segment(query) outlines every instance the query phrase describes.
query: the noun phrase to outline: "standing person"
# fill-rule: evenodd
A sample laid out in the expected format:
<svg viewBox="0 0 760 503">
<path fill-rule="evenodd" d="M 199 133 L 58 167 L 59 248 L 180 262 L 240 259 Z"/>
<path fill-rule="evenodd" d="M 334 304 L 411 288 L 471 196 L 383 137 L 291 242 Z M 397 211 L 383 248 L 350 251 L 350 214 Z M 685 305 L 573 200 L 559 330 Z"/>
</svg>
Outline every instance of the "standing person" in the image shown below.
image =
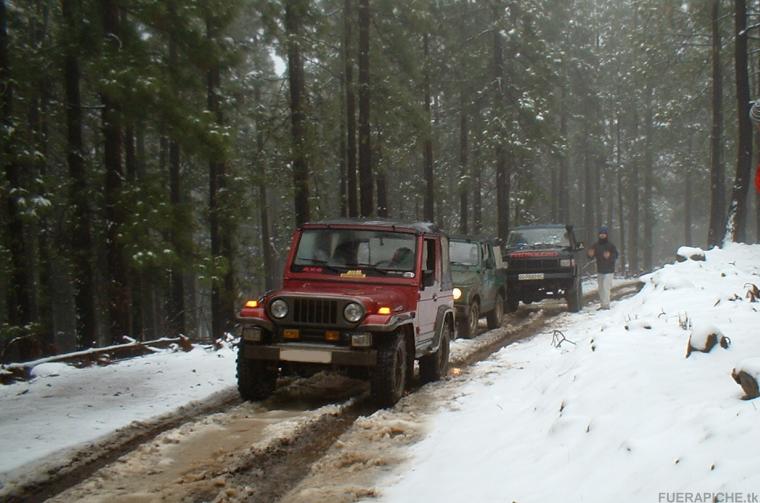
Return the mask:
<svg viewBox="0 0 760 503">
<path fill-rule="evenodd" d="M 613 275 L 615 267 L 615 262 L 618 256 L 618 252 L 615 246 L 608 239 L 608 229 L 605 225 L 598 229 L 598 241 L 591 246 L 588 250 L 588 256 L 596 259 L 597 269 L 598 289 L 601 305 L 601 309 L 610 309 L 610 297 Z"/>
</svg>

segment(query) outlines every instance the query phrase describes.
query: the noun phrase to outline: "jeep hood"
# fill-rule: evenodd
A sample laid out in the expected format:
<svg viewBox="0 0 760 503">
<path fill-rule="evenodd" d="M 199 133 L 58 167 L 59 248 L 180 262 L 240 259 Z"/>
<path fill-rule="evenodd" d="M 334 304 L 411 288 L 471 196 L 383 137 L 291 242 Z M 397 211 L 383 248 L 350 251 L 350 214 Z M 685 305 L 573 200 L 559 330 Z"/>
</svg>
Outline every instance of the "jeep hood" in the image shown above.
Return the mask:
<svg viewBox="0 0 760 503">
<path fill-rule="evenodd" d="M 365 307 L 370 312 L 381 306 L 387 306 L 394 310 L 398 307 L 406 308 L 405 303 L 405 297 L 402 292 L 405 289 L 416 289 L 415 287 L 405 286 L 393 286 L 377 284 L 348 284 L 344 283 L 338 284 L 315 282 L 305 282 L 285 287 L 270 294 L 270 298 L 284 296 L 297 296 L 314 298 L 327 297 L 351 298 L 361 301 Z"/>
</svg>

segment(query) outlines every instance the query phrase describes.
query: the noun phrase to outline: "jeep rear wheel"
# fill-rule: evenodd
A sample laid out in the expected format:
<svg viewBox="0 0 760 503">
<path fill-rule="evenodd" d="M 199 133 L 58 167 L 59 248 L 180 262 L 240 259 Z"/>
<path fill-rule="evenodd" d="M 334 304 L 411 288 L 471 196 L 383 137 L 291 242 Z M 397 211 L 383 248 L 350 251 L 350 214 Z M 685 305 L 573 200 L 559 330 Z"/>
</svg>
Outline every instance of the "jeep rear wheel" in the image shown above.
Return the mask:
<svg viewBox="0 0 760 503">
<path fill-rule="evenodd" d="M 496 295 L 495 304 L 493 310 L 487 314 L 487 321 L 489 329 L 494 329 L 500 327 L 502 323 L 504 311 L 504 302 L 503 297 L 501 293 Z"/>
<path fill-rule="evenodd" d="M 380 407 L 391 407 L 401 398 L 406 387 L 407 367 L 407 350 L 403 334 L 389 334 L 387 341 L 383 341 L 377 351 L 377 363 L 371 374 L 370 384 L 372 400 Z"/>
<path fill-rule="evenodd" d="M 450 347 L 450 341 L 453 336 L 453 328 L 447 319 L 442 327 L 441 340 L 437 351 L 419 359 L 420 373 L 420 378 L 423 383 L 437 381 L 444 377 L 448 374 Z"/>
<path fill-rule="evenodd" d="M 252 401 L 259 400 L 263 400 L 269 397 L 275 391 L 278 372 L 277 367 L 270 363 L 264 361 L 245 358 L 244 353 L 244 343 L 242 342 L 238 345 L 237 368 L 237 380 L 239 393 L 242 399 Z"/>
</svg>

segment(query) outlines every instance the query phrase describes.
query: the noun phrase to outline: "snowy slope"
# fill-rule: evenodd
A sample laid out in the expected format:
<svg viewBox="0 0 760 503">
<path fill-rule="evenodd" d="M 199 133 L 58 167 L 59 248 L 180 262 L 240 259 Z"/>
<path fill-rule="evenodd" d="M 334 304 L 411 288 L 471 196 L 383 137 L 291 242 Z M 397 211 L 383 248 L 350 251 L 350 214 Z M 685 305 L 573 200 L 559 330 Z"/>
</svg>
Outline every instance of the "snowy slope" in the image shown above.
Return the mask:
<svg viewBox="0 0 760 503">
<path fill-rule="evenodd" d="M 148 356 L 124 361 L 109 366 L 78 369 L 59 363 L 47 363 L 34 367 L 34 380 L 0 387 L 0 488 L 12 476 L 32 469 L 32 465 L 44 462 L 47 457 L 63 449 L 79 446 L 98 439 L 136 421 L 142 421 L 175 411 L 179 408 L 232 388 L 235 382 L 235 356 L 233 350 L 226 347 L 216 352 L 197 347 L 188 353 L 161 352 Z"/>
<path fill-rule="evenodd" d="M 670 265 L 644 278 L 648 283 L 637 296 L 613 304 L 612 311 L 587 311 L 564 317 L 562 331 L 569 340 L 554 348 L 551 332 L 505 348 L 488 361 L 482 362 L 457 397 L 431 419 L 427 436 L 413 447 L 410 461 L 376 486 L 384 487 L 382 501 L 395 502 L 411 501 L 546 502 L 569 501 L 688 501 L 674 498 L 718 493 L 719 500 L 740 492 L 744 502 L 760 496 L 760 399 L 744 401 L 742 391 L 729 374 L 741 360 L 760 357 L 760 305 L 744 298 L 748 283 L 760 284 L 760 246 L 732 245 L 725 249 L 708 251 L 706 262 L 687 262 Z M 696 353 L 684 358 L 690 333 L 712 325 L 733 342 L 727 350 L 717 345 L 710 354 Z"/>
</svg>

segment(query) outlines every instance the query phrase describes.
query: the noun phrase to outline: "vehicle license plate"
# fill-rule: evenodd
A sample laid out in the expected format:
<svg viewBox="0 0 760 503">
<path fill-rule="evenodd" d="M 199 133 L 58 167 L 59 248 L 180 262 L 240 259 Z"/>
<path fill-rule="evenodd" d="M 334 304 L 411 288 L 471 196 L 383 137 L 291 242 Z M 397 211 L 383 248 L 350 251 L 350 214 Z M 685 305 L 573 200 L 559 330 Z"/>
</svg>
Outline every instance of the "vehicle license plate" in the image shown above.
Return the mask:
<svg viewBox="0 0 760 503">
<path fill-rule="evenodd" d="M 527 273 L 525 274 L 519 274 L 518 276 L 518 280 L 522 281 L 523 280 L 543 280 L 544 278 L 544 273 Z"/>
</svg>

